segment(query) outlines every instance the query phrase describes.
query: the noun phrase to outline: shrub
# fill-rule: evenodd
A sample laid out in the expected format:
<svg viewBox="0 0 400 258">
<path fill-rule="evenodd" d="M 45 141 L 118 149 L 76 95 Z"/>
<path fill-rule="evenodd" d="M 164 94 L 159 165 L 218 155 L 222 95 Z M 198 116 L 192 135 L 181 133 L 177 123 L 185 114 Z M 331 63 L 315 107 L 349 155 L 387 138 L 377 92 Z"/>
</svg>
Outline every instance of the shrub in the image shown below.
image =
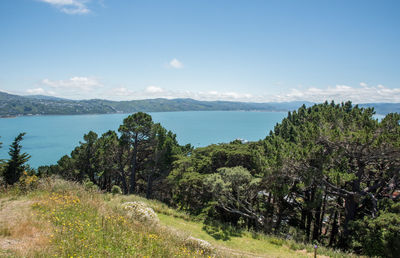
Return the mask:
<svg viewBox="0 0 400 258">
<path fill-rule="evenodd" d="M 205 251 L 206 252 L 211 252 L 212 250 L 212 245 L 208 242 L 204 240 L 192 237 L 191 235 L 190 237 L 186 239 L 186 245 L 187 245 L 195 249 L 200 249 Z"/>
<path fill-rule="evenodd" d="M 209 235 L 218 240 L 221 239 L 225 241 L 230 239 L 233 236 L 240 237 L 241 235 L 241 230 L 231 225 L 214 220 L 210 219 L 206 219 L 203 226 L 203 230 L 207 232 Z"/>
<path fill-rule="evenodd" d="M 111 189 L 111 193 L 115 195 L 116 194 L 122 194 L 122 191 L 120 187 L 116 185 L 113 185 Z"/>
<path fill-rule="evenodd" d="M 269 240 L 270 243 L 278 246 L 282 246 L 284 242 L 284 240 L 280 238 L 273 237 L 272 236 Z"/>
<path fill-rule="evenodd" d="M 356 229 L 357 234 L 354 238 L 353 243 L 353 249 L 361 248 L 363 253 L 369 256 L 397 257 L 400 252 L 400 213 L 381 213 L 378 217 L 374 218 L 365 217 L 364 219 L 353 223 L 353 228 Z"/>
<path fill-rule="evenodd" d="M 141 202 L 127 202 L 121 205 L 126 212 L 127 210 L 127 215 L 133 219 L 150 224 L 151 225 L 155 225 L 159 223 L 159 221 L 158 217 L 152 208 L 148 207 L 145 203 Z"/>
<path fill-rule="evenodd" d="M 38 177 L 35 175 L 28 175 L 28 174 L 25 170 L 22 175 L 19 179 L 19 188 L 24 192 L 35 189 L 38 185 Z"/>
<path fill-rule="evenodd" d="M 85 183 L 83 183 L 86 190 L 93 191 L 95 191 L 99 189 L 98 186 L 91 181 L 89 180 L 85 181 L 83 182 Z"/>
</svg>

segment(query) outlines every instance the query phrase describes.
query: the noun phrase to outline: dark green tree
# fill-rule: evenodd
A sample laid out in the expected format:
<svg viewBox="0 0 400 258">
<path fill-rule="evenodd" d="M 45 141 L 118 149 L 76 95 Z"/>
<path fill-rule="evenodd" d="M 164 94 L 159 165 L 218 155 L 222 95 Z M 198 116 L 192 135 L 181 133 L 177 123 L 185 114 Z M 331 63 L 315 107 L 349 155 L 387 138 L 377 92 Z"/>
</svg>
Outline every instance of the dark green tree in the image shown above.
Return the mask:
<svg viewBox="0 0 400 258">
<path fill-rule="evenodd" d="M 132 150 L 131 167 L 130 182 L 129 193 L 133 194 L 136 190 L 136 183 L 137 161 L 137 156 L 140 148 L 148 141 L 150 136 L 153 123 L 151 116 L 143 112 L 139 112 L 129 116 L 123 120 L 123 124 L 120 126 L 118 131 L 122 134 L 121 138 L 125 144 L 129 146 Z"/>
<path fill-rule="evenodd" d="M 10 158 L 7 163 L 5 168 L 4 177 L 6 184 L 11 185 L 12 185 L 17 182 L 22 174 L 26 167 L 24 164 L 29 160 L 30 156 L 26 153 L 21 153 L 21 149 L 22 147 L 20 143 L 23 139 L 23 138 L 26 133 L 20 133 L 14 140 L 10 147 L 9 152 Z"/>
<path fill-rule="evenodd" d="M 172 168 L 172 164 L 177 158 L 177 156 L 185 151 L 185 147 L 179 145 L 176 139 L 176 135 L 169 131 L 168 131 L 158 123 L 157 123 L 152 126 L 152 131 L 149 143 L 150 151 L 147 170 L 147 179 L 146 198 L 151 198 L 153 193 L 153 182 L 156 178 L 161 185 L 164 179 L 168 176 Z"/>
<path fill-rule="evenodd" d="M 119 143 L 117 134 L 113 131 L 108 131 L 101 136 L 97 141 L 96 145 L 97 145 L 96 151 L 94 159 L 97 165 L 97 176 L 98 178 L 97 183 L 101 189 L 105 190 L 110 191 L 113 185 L 117 185 L 125 179 L 119 170 L 119 163 L 118 165 L 119 157 Z"/>
<path fill-rule="evenodd" d="M 261 180 L 252 176 L 250 172 L 245 168 L 238 166 L 237 167 L 227 168 L 221 168 L 215 173 L 207 176 L 204 180 L 204 184 L 211 194 L 213 199 L 216 203 L 216 206 L 228 213 L 239 215 L 252 220 L 256 223 L 263 225 L 265 217 L 257 211 L 256 201 L 259 194 L 259 184 Z"/>
<path fill-rule="evenodd" d="M 4 160 L 2 159 L 0 159 L 0 177 L 4 176 L 3 175 Z M 2 142 L 0 142 L 0 150 L 2 147 Z"/>
</svg>

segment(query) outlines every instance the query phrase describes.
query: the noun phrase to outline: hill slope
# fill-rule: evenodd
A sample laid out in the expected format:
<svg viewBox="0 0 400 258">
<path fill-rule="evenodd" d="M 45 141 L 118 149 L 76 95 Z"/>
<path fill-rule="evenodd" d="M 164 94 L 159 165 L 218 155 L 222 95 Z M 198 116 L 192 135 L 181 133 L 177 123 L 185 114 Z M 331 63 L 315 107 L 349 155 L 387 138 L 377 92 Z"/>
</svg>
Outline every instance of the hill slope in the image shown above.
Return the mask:
<svg viewBox="0 0 400 258">
<path fill-rule="evenodd" d="M 200 101 L 192 99 L 162 99 L 164 98 L 126 101 L 114 101 L 98 99 L 84 100 L 71 100 L 60 98 L 39 95 L 23 96 L 16 95 L 0 92 L 0 117 L 28 115 L 60 115 L 93 114 L 126 113 L 132 113 L 140 111 L 145 112 L 191 111 L 232 111 L 236 110 L 253 111 L 289 111 L 298 109 L 303 104 L 310 107 L 313 103 L 305 101 L 281 102 L 258 103 L 244 102 L 220 101 Z M 385 114 L 393 112 L 400 112 L 400 103 L 370 103 L 368 104 L 359 104 L 363 107 L 375 107 L 377 114 Z"/>
<path fill-rule="evenodd" d="M 52 256 L 71 257 L 210 257 L 308 257 L 312 256 L 313 249 L 311 245 L 305 245 L 277 238 L 260 235 L 255 235 L 247 231 L 235 232 L 231 230 L 225 234 L 225 238 L 218 238 L 207 225 L 156 201 L 150 201 L 134 195 L 126 196 L 120 195 L 102 194 L 94 190 L 86 190 L 81 185 L 61 180 L 44 179 L 40 181 L 36 190 L 22 191 L 18 188 L 9 189 L 0 193 L 0 257 L 48 257 Z M 142 221 L 137 214 L 132 215 L 124 209 L 122 204 L 128 202 L 142 203 L 156 212 L 161 222 Z M 318 253 L 338 257 L 354 257 L 349 255 L 323 248 Z"/>
<path fill-rule="evenodd" d="M 289 103 L 254 103 L 221 101 L 201 101 L 190 99 L 164 99 L 160 98 L 156 99 L 137 100 L 127 101 L 114 101 L 97 99 L 85 100 L 71 100 L 51 97 L 38 95 L 28 96 L 21 96 L 0 92 L 0 116 L 37 115 L 48 115 L 93 114 L 122 113 L 132 113 L 140 111 L 145 112 L 187 111 L 215 111 L 244 110 L 249 111 L 253 110 L 262 111 L 285 111 L 296 108 L 302 104 L 297 102 Z M 306 102 L 306 105 L 311 105 L 312 103 Z"/>
</svg>

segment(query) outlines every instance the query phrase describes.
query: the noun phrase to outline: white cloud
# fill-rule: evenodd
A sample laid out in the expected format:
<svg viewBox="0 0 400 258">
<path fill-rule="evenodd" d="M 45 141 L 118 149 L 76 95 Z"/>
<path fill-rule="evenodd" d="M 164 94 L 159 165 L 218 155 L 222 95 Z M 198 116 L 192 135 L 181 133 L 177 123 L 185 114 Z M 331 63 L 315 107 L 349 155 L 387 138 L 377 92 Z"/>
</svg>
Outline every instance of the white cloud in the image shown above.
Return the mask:
<svg viewBox="0 0 400 258">
<path fill-rule="evenodd" d="M 117 100 L 150 99 L 148 98 L 165 98 L 169 99 L 176 98 L 190 98 L 200 100 L 207 100 L 211 101 L 218 100 L 232 101 L 253 102 L 275 102 L 298 101 L 307 101 L 319 103 L 326 101 L 344 102 L 350 100 L 354 103 L 364 103 L 381 102 L 396 103 L 400 102 L 400 88 L 389 88 L 382 85 L 372 86 L 358 86 L 354 87 L 346 85 L 335 85 L 337 86 L 324 88 L 310 87 L 303 90 L 294 88 L 285 93 L 279 94 L 251 94 L 247 92 L 236 92 L 232 91 L 226 92 L 213 90 L 209 91 L 196 91 L 170 90 L 155 86 L 149 86 L 141 90 L 130 89 L 126 88 L 116 88 L 108 91 L 102 95 L 105 98 Z"/>
<path fill-rule="evenodd" d="M 56 81 L 48 79 L 45 79 L 41 81 L 42 84 L 54 88 L 85 91 L 90 91 L 94 90 L 94 89 L 102 86 L 102 85 L 99 81 L 94 78 L 86 77 L 72 77 L 72 78 L 65 80 L 58 80 Z"/>
<path fill-rule="evenodd" d="M 362 103 L 385 102 L 393 103 L 400 102 L 400 88 L 389 88 L 382 85 L 373 86 L 369 86 L 365 83 L 360 83 L 360 87 L 353 87 L 345 85 L 337 85 L 334 87 L 323 88 L 319 88 L 311 87 L 302 91 L 295 89 L 291 89 L 289 93 L 278 95 L 274 97 L 278 101 L 288 101 L 301 100 L 315 102 L 321 102 L 333 100 L 336 102 L 342 102 L 350 100 L 354 103 Z"/>
<path fill-rule="evenodd" d="M 55 7 L 61 11 L 67 14 L 86 14 L 90 12 L 86 4 L 90 1 L 88 0 L 39 0 L 39 1 L 47 3 Z"/>
<path fill-rule="evenodd" d="M 307 101 L 319 103 L 333 100 L 338 103 L 350 100 L 354 103 L 371 103 L 375 102 L 400 103 L 400 88 L 390 88 L 380 84 L 375 86 L 371 86 L 365 83 L 360 83 L 356 86 L 343 85 L 339 85 L 322 88 L 323 87 L 310 87 L 292 88 L 279 94 L 272 94 L 268 92 L 251 92 L 225 91 L 212 90 L 206 91 L 172 90 L 154 85 L 150 85 L 142 88 L 122 86 L 119 87 L 105 86 L 95 78 L 89 77 L 80 77 L 76 76 L 65 80 L 56 80 L 44 79 L 34 88 L 28 89 L 23 92 L 12 92 L 15 94 L 41 94 L 73 99 L 89 99 L 98 98 L 114 100 L 130 100 L 139 99 L 162 98 L 172 99 L 175 98 L 190 98 L 198 100 L 206 100 L 213 101 L 217 100 L 249 102 L 276 102 L 299 101 Z"/>
<path fill-rule="evenodd" d="M 175 58 L 173 59 L 169 62 L 169 67 L 175 68 L 176 69 L 180 69 L 184 67 L 182 62 L 181 62 Z"/>
<path fill-rule="evenodd" d="M 130 96 L 135 93 L 134 92 L 134 91 L 128 89 L 124 87 L 119 87 L 121 88 L 115 88 L 108 92 L 108 94 L 112 94 L 111 95 L 123 97 L 124 96 Z"/>
<path fill-rule="evenodd" d="M 27 89 L 26 92 L 27 93 L 31 95 L 49 95 L 53 96 L 57 94 L 55 92 L 50 90 L 46 90 L 42 88 L 35 88 L 33 89 Z"/>
<path fill-rule="evenodd" d="M 0 89 L 0 92 L 10 94 L 15 94 L 11 92 L 3 89 Z"/>
<path fill-rule="evenodd" d="M 163 88 L 151 85 L 141 90 L 137 90 L 129 89 L 124 87 L 120 88 L 114 88 L 103 93 L 102 97 L 117 100 L 149 99 L 150 98 L 165 98 L 169 99 L 178 98 L 191 98 L 199 100 L 219 100 L 242 101 L 252 101 L 253 95 L 246 93 L 230 92 L 208 91 L 201 91 L 197 92 L 191 91 L 176 91 L 164 89 Z"/>
<path fill-rule="evenodd" d="M 145 92 L 154 94 L 155 93 L 160 93 L 164 91 L 162 88 L 154 86 L 148 86 L 145 90 Z"/>
</svg>

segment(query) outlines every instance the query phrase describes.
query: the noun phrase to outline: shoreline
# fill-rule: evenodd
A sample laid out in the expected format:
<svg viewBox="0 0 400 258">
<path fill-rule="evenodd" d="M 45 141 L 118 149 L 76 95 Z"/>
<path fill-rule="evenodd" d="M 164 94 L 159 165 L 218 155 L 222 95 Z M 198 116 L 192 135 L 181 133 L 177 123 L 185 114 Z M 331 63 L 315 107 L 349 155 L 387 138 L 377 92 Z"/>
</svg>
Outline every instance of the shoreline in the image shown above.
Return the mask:
<svg viewBox="0 0 400 258">
<path fill-rule="evenodd" d="M 142 111 L 124 112 L 102 113 L 94 113 L 72 114 L 29 114 L 7 115 L 2 115 L 1 114 L 0 119 L 4 118 L 5 119 L 9 118 L 28 117 L 52 116 L 68 116 L 87 115 L 103 115 L 124 114 L 131 114 L 139 112 L 152 113 L 157 113 L 178 112 L 270 112 L 279 113 L 288 112 L 292 110 L 257 110 L 259 109 L 251 110 L 243 110 L 237 109 L 239 110 L 182 110 L 160 111 Z"/>
</svg>

